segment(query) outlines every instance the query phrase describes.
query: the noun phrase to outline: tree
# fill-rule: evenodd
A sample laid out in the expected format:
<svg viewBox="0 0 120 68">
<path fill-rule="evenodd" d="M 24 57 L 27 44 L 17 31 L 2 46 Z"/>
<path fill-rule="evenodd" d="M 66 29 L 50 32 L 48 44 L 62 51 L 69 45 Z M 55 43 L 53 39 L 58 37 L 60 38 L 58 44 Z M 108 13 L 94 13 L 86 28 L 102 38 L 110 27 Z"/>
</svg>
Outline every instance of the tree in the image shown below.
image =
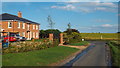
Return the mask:
<svg viewBox="0 0 120 68">
<path fill-rule="evenodd" d="M 50 29 L 46 30 L 40 30 L 40 38 L 48 38 L 50 33 L 53 33 L 54 34 L 54 38 L 59 38 L 59 34 L 62 33 L 57 29 Z"/>
<path fill-rule="evenodd" d="M 50 29 L 54 29 L 53 28 L 55 24 L 52 20 L 50 14 L 47 18 L 47 20 L 49 24 Z"/>
<path fill-rule="evenodd" d="M 67 29 L 67 30 L 63 32 L 68 33 L 70 33 L 70 30 L 72 32 L 81 33 L 76 29 Z"/>
<path fill-rule="evenodd" d="M 68 43 L 68 44 L 71 43 L 75 43 L 80 42 L 82 37 L 81 37 L 80 33 L 74 32 L 73 32 L 69 35 L 66 34 L 68 33 L 64 33 L 64 38 L 65 44 Z"/>
<path fill-rule="evenodd" d="M 40 30 L 39 34 L 40 32 L 39 37 L 40 38 L 46 38 L 47 36 L 45 30 Z"/>
<path fill-rule="evenodd" d="M 120 32 L 116 32 L 119 33 L 120 33 Z"/>
</svg>

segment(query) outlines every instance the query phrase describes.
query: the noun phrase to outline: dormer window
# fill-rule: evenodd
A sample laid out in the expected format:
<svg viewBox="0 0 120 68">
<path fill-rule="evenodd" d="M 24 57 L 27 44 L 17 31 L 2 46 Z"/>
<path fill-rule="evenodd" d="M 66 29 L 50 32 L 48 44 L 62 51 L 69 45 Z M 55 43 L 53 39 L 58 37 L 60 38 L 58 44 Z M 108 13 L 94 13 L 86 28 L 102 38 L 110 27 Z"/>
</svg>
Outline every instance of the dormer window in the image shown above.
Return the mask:
<svg viewBox="0 0 120 68">
<path fill-rule="evenodd" d="M 12 22 L 9 21 L 8 24 L 8 28 L 12 28 Z"/>
<path fill-rule="evenodd" d="M 18 28 L 20 28 L 20 22 L 18 22 Z"/>
</svg>

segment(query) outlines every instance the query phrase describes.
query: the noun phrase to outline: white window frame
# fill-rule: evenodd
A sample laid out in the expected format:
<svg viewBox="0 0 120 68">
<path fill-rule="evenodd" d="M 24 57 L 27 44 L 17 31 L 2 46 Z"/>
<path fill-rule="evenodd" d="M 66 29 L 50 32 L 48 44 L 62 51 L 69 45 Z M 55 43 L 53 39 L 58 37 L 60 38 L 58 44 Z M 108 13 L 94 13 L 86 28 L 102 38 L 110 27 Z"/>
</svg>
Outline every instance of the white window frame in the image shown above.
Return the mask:
<svg viewBox="0 0 120 68">
<path fill-rule="evenodd" d="M 38 26 L 40 25 L 36 25 L 36 30 L 38 30 Z"/>
<path fill-rule="evenodd" d="M 33 32 L 33 38 L 35 38 L 35 32 Z"/>
<path fill-rule="evenodd" d="M 8 28 L 12 28 L 12 22 L 8 21 Z M 11 23 L 11 27 L 9 27 L 10 23 Z"/>
<path fill-rule="evenodd" d="M 23 32 L 22 36 L 25 37 L 25 32 Z"/>
<path fill-rule="evenodd" d="M 40 37 L 37 35 L 39 35 L 37 31 L 36 34 L 36 38 Z"/>
<path fill-rule="evenodd" d="M 20 28 L 20 22 L 18 20 L 18 28 Z"/>
<path fill-rule="evenodd" d="M 25 23 L 23 23 L 23 29 L 25 29 Z"/>
<path fill-rule="evenodd" d="M 30 26 L 28 23 L 28 31 Z"/>
<path fill-rule="evenodd" d="M 35 29 L 35 25 L 33 23 L 33 29 Z"/>
</svg>

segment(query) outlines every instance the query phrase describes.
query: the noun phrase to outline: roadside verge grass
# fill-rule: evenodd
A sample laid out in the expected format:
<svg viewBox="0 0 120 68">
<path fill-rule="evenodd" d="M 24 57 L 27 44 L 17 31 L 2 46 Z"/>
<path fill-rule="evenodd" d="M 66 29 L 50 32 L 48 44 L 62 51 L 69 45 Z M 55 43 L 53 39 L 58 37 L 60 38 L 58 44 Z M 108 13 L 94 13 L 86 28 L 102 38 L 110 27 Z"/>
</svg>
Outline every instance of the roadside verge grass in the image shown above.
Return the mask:
<svg viewBox="0 0 120 68">
<path fill-rule="evenodd" d="M 12 53 L 6 54 L 2 56 L 3 58 L 2 57 L 3 61 L 2 62 L 3 66 L 46 66 L 50 64 L 55 63 L 62 60 L 62 59 L 66 59 L 65 58 L 73 53 L 74 53 L 79 50 L 79 49 L 67 47 L 62 46 L 58 46 L 58 47 L 49 48 L 44 50 L 39 50 L 27 52 L 19 53 Z"/>
<path fill-rule="evenodd" d="M 119 66 L 120 68 L 120 44 L 113 41 L 111 42 L 109 42 L 108 45 L 109 45 L 111 49 L 112 59 L 112 65 L 115 66 Z"/>
</svg>

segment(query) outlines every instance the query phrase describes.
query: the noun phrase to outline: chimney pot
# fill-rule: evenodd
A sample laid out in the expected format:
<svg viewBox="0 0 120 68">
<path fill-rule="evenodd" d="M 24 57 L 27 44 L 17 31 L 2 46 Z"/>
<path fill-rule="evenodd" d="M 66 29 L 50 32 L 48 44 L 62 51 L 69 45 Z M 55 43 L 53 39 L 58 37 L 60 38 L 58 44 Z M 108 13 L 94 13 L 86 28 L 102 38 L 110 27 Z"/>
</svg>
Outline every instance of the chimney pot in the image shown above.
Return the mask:
<svg viewBox="0 0 120 68">
<path fill-rule="evenodd" d="M 22 17 L 22 13 L 19 11 L 18 13 L 18 17 L 22 18 L 20 17 Z"/>
</svg>

